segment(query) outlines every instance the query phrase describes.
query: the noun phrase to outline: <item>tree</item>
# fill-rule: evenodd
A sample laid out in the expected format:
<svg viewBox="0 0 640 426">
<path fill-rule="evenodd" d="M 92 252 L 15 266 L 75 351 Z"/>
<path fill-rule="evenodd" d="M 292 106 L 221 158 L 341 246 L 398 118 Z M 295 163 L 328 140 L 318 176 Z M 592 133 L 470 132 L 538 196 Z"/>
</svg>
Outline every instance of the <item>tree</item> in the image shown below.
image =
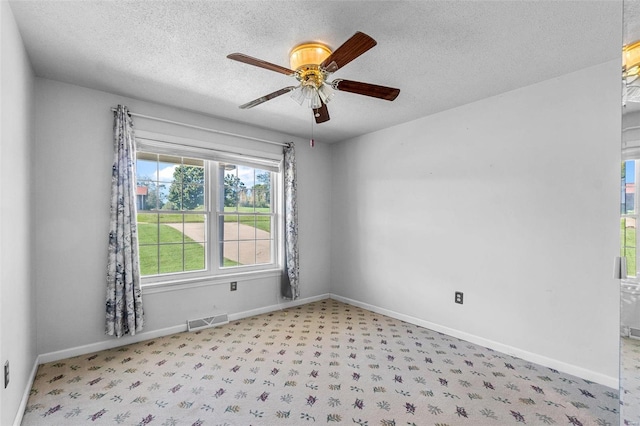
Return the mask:
<svg viewBox="0 0 640 426">
<path fill-rule="evenodd" d="M 271 181 L 269 172 L 264 172 L 256 174 L 256 178 L 259 183 L 253 186 L 253 190 L 254 202 L 256 208 L 261 207 L 270 207 L 270 197 Z"/>
<path fill-rule="evenodd" d="M 195 209 L 200 206 L 204 205 L 204 168 L 195 166 L 180 165 L 175 168 L 173 176 L 173 181 L 169 189 L 168 200 L 174 206 L 178 209 L 191 210 Z"/>
<path fill-rule="evenodd" d="M 231 174 L 226 174 L 224 178 L 224 203 L 225 207 L 235 207 L 239 204 L 240 194 L 245 191 L 246 191 L 246 187 L 239 177 Z"/>
</svg>

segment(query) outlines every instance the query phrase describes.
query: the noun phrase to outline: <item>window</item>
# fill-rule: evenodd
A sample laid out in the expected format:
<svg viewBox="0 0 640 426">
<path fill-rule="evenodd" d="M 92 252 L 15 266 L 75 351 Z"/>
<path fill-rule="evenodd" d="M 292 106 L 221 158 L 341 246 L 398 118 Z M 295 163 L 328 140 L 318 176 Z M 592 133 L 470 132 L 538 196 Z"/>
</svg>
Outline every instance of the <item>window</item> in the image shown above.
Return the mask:
<svg viewBox="0 0 640 426">
<path fill-rule="evenodd" d="M 637 251 L 638 231 L 637 224 L 639 215 L 638 204 L 638 189 L 637 185 L 639 169 L 638 164 L 640 160 L 627 160 L 622 163 L 621 174 L 621 256 L 626 258 L 628 279 L 638 279 L 637 268 Z"/>
<path fill-rule="evenodd" d="M 267 264 L 272 262 L 272 230 L 273 215 L 271 207 L 271 174 L 267 171 L 239 165 L 224 163 L 220 163 L 218 167 L 222 182 L 220 194 L 221 198 L 216 212 L 219 225 L 218 231 L 220 246 L 220 261 L 223 267 L 232 267 L 242 265 Z"/>
<path fill-rule="evenodd" d="M 168 144 L 150 145 L 139 141 L 136 162 L 137 188 L 137 217 L 140 266 L 143 283 L 169 282 L 248 272 L 272 270 L 278 267 L 278 252 L 277 193 L 278 163 L 273 160 L 252 159 L 196 148 L 191 149 L 181 146 L 174 149 Z"/>
</svg>

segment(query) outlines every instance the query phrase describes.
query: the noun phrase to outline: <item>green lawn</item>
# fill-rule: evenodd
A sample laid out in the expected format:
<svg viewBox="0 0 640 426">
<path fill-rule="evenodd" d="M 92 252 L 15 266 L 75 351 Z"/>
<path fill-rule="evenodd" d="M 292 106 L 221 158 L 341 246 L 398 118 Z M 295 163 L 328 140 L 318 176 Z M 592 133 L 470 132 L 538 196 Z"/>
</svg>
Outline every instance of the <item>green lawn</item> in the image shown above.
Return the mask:
<svg viewBox="0 0 640 426">
<path fill-rule="evenodd" d="M 139 254 L 141 275 L 143 276 L 170 273 L 201 270 L 205 268 L 205 251 L 203 246 L 185 235 L 183 244 L 183 233 L 167 225 L 160 224 L 159 228 L 155 223 L 138 223 Z M 241 265 L 237 262 L 224 258 L 223 267 L 229 267 Z M 158 235 L 162 244 L 158 245 Z"/>
<path fill-rule="evenodd" d="M 138 223 L 140 269 L 142 276 L 177 272 L 201 270 L 205 268 L 205 251 L 202 245 L 185 236 L 179 231 L 166 225 L 159 225 L 162 243 L 158 246 L 158 224 Z"/>
<path fill-rule="evenodd" d="M 236 211 L 235 208 L 225 207 L 225 213 L 229 212 L 231 214 L 225 214 L 224 218 L 225 222 L 237 222 L 269 232 L 271 227 L 271 221 L 269 216 L 258 216 L 234 215 Z M 160 223 L 181 223 L 183 215 L 172 213 L 137 213 L 138 223 L 147 223 L 151 224 Z M 254 209 L 249 207 L 239 207 L 237 213 L 253 213 L 254 211 L 258 213 L 270 213 L 270 208 L 258 208 Z M 188 214 L 184 215 L 184 222 L 194 223 L 204 222 L 204 215 L 196 215 Z"/>
</svg>

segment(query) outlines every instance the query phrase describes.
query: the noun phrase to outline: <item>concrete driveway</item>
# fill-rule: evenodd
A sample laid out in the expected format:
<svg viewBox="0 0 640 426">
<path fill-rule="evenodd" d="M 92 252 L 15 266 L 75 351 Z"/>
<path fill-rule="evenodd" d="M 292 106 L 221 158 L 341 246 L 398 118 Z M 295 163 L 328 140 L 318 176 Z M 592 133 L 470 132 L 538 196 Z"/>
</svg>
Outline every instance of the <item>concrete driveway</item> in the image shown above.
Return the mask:
<svg viewBox="0 0 640 426">
<path fill-rule="evenodd" d="M 270 239 L 270 233 L 253 227 L 235 222 L 225 222 L 224 227 L 224 257 L 228 259 L 244 265 L 267 263 L 271 262 L 271 255 L 270 250 L 271 244 Z M 195 241 L 202 242 L 204 239 L 205 227 L 204 223 L 184 223 L 184 232 L 182 223 L 164 223 L 167 225 L 183 233 L 187 236 Z"/>
</svg>

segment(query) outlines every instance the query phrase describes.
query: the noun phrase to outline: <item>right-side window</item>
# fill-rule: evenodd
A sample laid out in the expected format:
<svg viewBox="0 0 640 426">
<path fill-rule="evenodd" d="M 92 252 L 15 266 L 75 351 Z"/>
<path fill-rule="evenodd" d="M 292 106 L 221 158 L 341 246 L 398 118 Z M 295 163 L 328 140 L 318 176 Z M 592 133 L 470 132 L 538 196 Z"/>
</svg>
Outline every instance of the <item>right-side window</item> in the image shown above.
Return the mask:
<svg viewBox="0 0 640 426">
<path fill-rule="evenodd" d="M 622 162 L 621 173 L 621 222 L 620 226 L 621 234 L 621 256 L 626 258 L 628 278 L 637 279 L 637 243 L 638 239 L 637 235 L 638 211 L 638 190 L 637 185 L 638 171 L 638 164 L 639 160 L 627 160 Z"/>
<path fill-rule="evenodd" d="M 271 193 L 272 183 L 272 172 L 241 165 L 225 163 L 219 163 L 219 195 L 217 212 L 218 222 L 218 233 L 220 248 L 220 265 L 225 268 L 273 263 L 273 232 L 272 232 L 274 216 Z"/>
</svg>

